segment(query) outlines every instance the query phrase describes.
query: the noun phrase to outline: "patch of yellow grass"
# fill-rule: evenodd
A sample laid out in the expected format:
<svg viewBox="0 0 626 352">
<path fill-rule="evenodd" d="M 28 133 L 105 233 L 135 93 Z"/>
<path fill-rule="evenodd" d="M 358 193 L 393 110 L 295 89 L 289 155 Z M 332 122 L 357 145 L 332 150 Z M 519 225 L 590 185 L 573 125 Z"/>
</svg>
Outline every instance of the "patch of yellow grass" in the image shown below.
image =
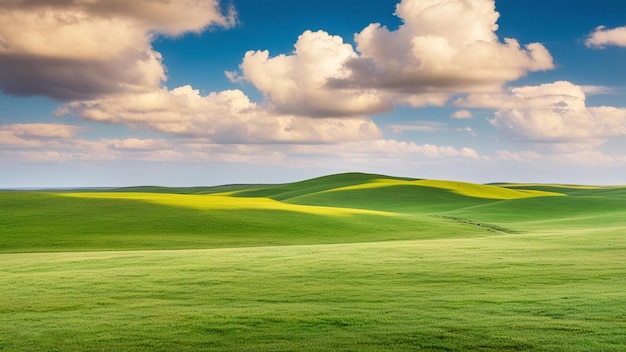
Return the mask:
<svg viewBox="0 0 626 352">
<path fill-rule="evenodd" d="M 359 209 L 317 206 L 300 205 L 284 203 L 267 198 L 245 198 L 233 197 L 222 194 L 195 195 L 134 192 L 83 192 L 81 193 L 62 193 L 61 196 L 81 198 L 111 199 L 132 200 L 141 201 L 169 206 L 182 207 L 204 210 L 228 210 L 251 209 L 277 210 L 298 212 L 319 215 L 344 216 L 359 214 L 384 215 L 389 216 L 395 213 Z"/>
<path fill-rule="evenodd" d="M 337 188 L 326 192 L 351 190 L 397 186 L 417 186 L 430 187 L 448 190 L 458 194 L 471 197 L 493 199 L 515 199 L 548 196 L 567 196 L 562 193 L 544 191 L 511 189 L 497 186 L 476 184 L 463 182 L 435 180 L 421 180 L 409 181 L 389 179 L 379 179 L 369 183 Z"/>
</svg>

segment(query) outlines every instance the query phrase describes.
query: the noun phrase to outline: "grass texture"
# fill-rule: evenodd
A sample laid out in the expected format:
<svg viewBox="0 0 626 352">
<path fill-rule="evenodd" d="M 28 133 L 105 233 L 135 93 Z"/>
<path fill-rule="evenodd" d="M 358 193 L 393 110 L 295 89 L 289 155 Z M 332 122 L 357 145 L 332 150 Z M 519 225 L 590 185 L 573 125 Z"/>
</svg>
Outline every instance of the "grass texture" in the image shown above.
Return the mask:
<svg viewBox="0 0 626 352">
<path fill-rule="evenodd" d="M 418 180 L 356 173 L 329 176 L 290 184 L 179 188 L 141 187 L 107 190 L 51 192 L 0 192 L 0 350 L 5 351 L 517 351 L 622 351 L 626 345 L 626 219 L 626 188 L 555 185 L 477 185 L 447 181 Z"/>
<path fill-rule="evenodd" d="M 621 231 L 601 235 L 515 235 L 458 239 L 346 244 L 169 251 L 1 254 L 0 296 L 0 349 L 10 351 L 297 351 L 396 351 L 419 350 L 442 351 L 622 351 L 626 341 L 626 303 L 624 265 L 626 245 Z"/>
</svg>

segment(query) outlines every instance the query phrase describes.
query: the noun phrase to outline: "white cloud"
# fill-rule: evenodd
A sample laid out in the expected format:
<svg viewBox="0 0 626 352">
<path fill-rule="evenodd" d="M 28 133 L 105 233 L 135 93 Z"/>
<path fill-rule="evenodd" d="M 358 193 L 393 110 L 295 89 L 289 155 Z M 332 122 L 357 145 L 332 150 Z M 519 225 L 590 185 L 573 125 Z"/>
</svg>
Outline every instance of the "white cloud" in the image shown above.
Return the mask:
<svg viewBox="0 0 626 352">
<path fill-rule="evenodd" d="M 615 46 L 626 47 L 626 26 L 609 29 L 603 26 L 599 26 L 588 36 L 585 42 L 586 46 L 590 48 L 595 48 L 602 49 L 608 46 Z"/>
<path fill-rule="evenodd" d="M 18 136 L 12 131 L 0 128 L 0 146 L 9 147 L 9 148 L 18 147 L 22 147 L 37 146 L 42 145 L 42 142 L 37 140 L 28 139 Z"/>
<path fill-rule="evenodd" d="M 471 119 L 473 116 L 471 112 L 467 110 L 458 110 L 460 111 L 456 111 L 452 116 L 452 118 L 459 119 Z"/>
<path fill-rule="evenodd" d="M 578 169 L 582 167 L 596 167 L 600 170 L 617 168 L 626 166 L 626 156 L 593 150 L 561 151 L 546 154 L 535 151 L 514 151 L 502 150 L 491 156 L 482 154 L 472 148 L 417 143 L 383 139 L 314 145 L 298 144 L 224 144 L 214 143 L 206 137 L 182 138 L 169 140 L 137 137 L 118 139 L 85 140 L 80 138 L 80 129 L 69 137 L 61 133 L 43 133 L 45 138 L 32 131 L 53 131 L 59 126 L 38 124 L 38 126 L 0 127 L 0 162 L 10 165 L 29 163 L 63 164 L 74 165 L 78 162 L 82 165 L 108 165 L 119 162 L 140 162 L 179 167 L 195 167 L 199 164 L 206 165 L 244 164 L 281 167 L 285 170 L 296 168 L 335 172 L 351 170 L 366 170 L 378 173 L 384 167 L 386 173 L 420 177 L 440 178 L 467 167 L 476 170 L 479 164 L 486 181 L 494 181 L 492 173 L 510 167 L 530 172 L 526 178 L 533 181 L 532 173 L 543 174 L 544 169 L 571 167 Z M 12 130 L 26 130 L 19 136 L 13 135 Z M 4 138 L 11 133 L 12 140 Z"/>
<path fill-rule="evenodd" d="M 198 136 L 172 139 L 136 138 L 85 140 L 78 135 L 82 130 L 73 126 L 54 124 L 19 124 L 17 125 L 0 125 L 0 160 L 18 160 L 22 162 L 50 162 L 131 160 L 164 163 L 186 163 L 209 162 L 243 163 L 255 165 L 278 165 L 285 163 L 303 167 L 313 167 L 307 163 L 322 163 L 330 161 L 338 165 L 367 165 L 374 161 L 380 163 L 402 164 L 408 162 L 452 162 L 456 160 L 475 160 L 479 158 L 478 154 L 474 149 L 432 145 L 381 139 L 345 141 L 341 138 L 333 143 L 312 145 L 298 143 L 290 144 L 278 143 L 250 144 L 213 142 L 210 136 Z M 312 123 L 324 120 L 312 119 Z"/>
<path fill-rule="evenodd" d="M 70 113 L 83 119 L 102 122 L 146 126 L 154 130 L 176 135 L 191 137 L 208 137 L 212 142 L 227 143 L 330 143 L 340 141 L 363 140 L 378 138 L 381 133 L 377 126 L 370 120 L 361 117 L 337 118 L 313 118 L 275 113 L 267 110 L 265 106 L 254 103 L 240 90 L 228 90 L 203 96 L 188 85 L 171 90 L 162 89 L 155 92 L 137 95 L 122 95 L 103 98 L 95 100 L 69 103 L 58 111 L 59 115 Z"/>
<path fill-rule="evenodd" d="M 393 104 L 416 106 L 433 105 L 444 105 L 452 94 L 497 90 L 505 83 L 522 77 L 526 72 L 551 69 L 553 65 L 551 54 L 541 44 L 533 43 L 522 48 L 516 40 L 508 38 L 501 42 L 496 35 L 498 14 L 493 0 L 404 0 L 396 6 L 396 15 L 404 21 L 398 30 L 391 31 L 379 24 L 372 24 L 354 36 L 358 51 L 337 36 L 332 36 L 323 31 L 306 31 L 299 37 L 292 54 L 270 57 L 268 51 L 249 51 L 240 66 L 241 74 L 225 72 L 232 82 L 250 81 L 263 94 L 277 112 L 309 116 L 350 116 L 379 113 L 390 110 Z"/>
<path fill-rule="evenodd" d="M 77 137 L 74 133 L 80 130 L 71 126 L 52 124 L 24 124 L 20 125 L 5 125 L 0 127 L 0 160 L 27 162 L 50 162 L 55 163 L 77 161 L 98 161 L 131 160 L 162 162 L 174 162 L 188 159 L 185 146 L 180 147 L 182 151 L 177 151 L 178 147 L 168 140 L 135 138 L 88 140 Z M 69 130 L 70 134 L 54 131 L 64 131 Z"/>
<path fill-rule="evenodd" d="M 122 139 L 103 139 L 96 141 L 91 141 L 79 138 L 75 135 L 84 129 L 71 125 L 37 123 L 35 124 L 18 124 L 0 125 L 0 155 L 23 162 L 60 162 L 78 160 L 113 160 L 121 158 L 148 159 L 150 154 L 159 153 L 172 148 L 171 144 L 164 140 L 132 138 Z"/>
<path fill-rule="evenodd" d="M 119 1 L 94 0 L 90 1 L 24 1 L 0 2 L 0 87 L 5 93 L 25 96 L 40 95 L 62 100 L 91 98 L 114 93 L 130 93 L 145 92 L 157 89 L 166 78 L 160 54 L 152 48 L 151 43 L 156 34 L 177 35 L 190 31 L 197 32 L 210 25 L 231 26 L 234 22 L 234 14 L 221 15 L 217 0 L 194 0 L 158 1 L 151 0 Z"/>
<path fill-rule="evenodd" d="M 32 148 L 43 147 L 53 145 L 57 146 L 73 139 L 76 133 L 82 129 L 80 127 L 60 124 L 51 124 L 33 123 L 31 124 L 12 124 L 0 125 L 0 146 L 9 149 Z"/>
<path fill-rule="evenodd" d="M 162 85 L 166 78 L 160 55 L 150 45 L 156 34 L 177 35 L 190 31 L 200 31 L 209 25 L 231 26 L 235 20 L 233 11 L 226 15 L 220 13 L 217 1 L 183 0 L 165 2 L 146 0 L 124 3 L 96 0 L 80 5 L 74 2 L 35 1 L 0 5 L 0 42 L 0 63 L 9 68 L 0 72 L 0 87 L 8 93 L 28 95 L 39 94 L 72 101 L 58 110 L 58 115 L 70 114 L 85 120 L 145 127 L 158 131 L 187 138 L 204 137 L 214 143 L 330 143 L 379 139 L 382 134 L 375 123 L 363 116 L 391 110 L 393 102 L 415 106 L 444 104 L 451 94 L 497 87 L 507 80 L 518 78 L 527 71 L 552 68 L 552 58 L 541 44 L 531 44 L 524 50 L 512 39 L 500 42 L 495 34 L 497 14 L 493 0 L 430 0 L 426 1 L 404 0 L 397 6 L 396 13 L 405 23 L 393 33 L 374 23 L 355 36 L 359 54 L 341 38 L 322 31 L 306 31 L 298 38 L 293 54 L 270 57 L 268 51 L 249 51 L 240 66 L 241 73 L 226 72 L 233 82 L 249 81 L 262 92 L 266 100 L 262 104 L 253 103 L 241 90 L 228 90 L 203 96 L 188 85 L 170 90 Z M 440 130 L 442 126 L 424 123 L 391 126 L 395 132 Z M 467 118 L 472 113 L 461 111 L 454 116 Z M 127 145 L 117 143 L 117 148 L 126 149 L 132 142 L 126 140 Z"/>
<path fill-rule="evenodd" d="M 517 140 L 539 143 L 547 143 L 552 147 L 562 150 L 587 149 L 595 147 L 601 144 L 609 137 L 626 135 L 626 109 L 605 106 L 599 107 L 587 107 L 586 102 L 586 95 L 581 87 L 566 81 L 559 81 L 548 84 L 511 88 L 508 93 L 494 94 L 475 94 L 456 101 L 457 105 L 466 106 L 494 108 L 498 110 L 490 123 L 508 135 Z"/>
<path fill-rule="evenodd" d="M 346 77 L 345 61 L 357 56 L 350 44 L 344 43 L 341 37 L 330 35 L 323 31 L 305 31 L 297 40 L 293 54 L 270 57 L 268 51 L 251 51 L 247 52 L 240 66 L 241 76 L 231 73 L 226 74 L 234 82 L 248 80 L 259 89 L 279 113 L 313 116 L 355 116 L 383 112 L 391 109 L 390 103 L 383 94 L 374 90 L 357 88 L 337 89 L 330 89 L 326 86 L 328 79 L 338 79 Z"/>
<path fill-rule="evenodd" d="M 398 30 L 391 31 L 379 24 L 372 24 L 356 35 L 355 39 L 360 56 L 349 60 L 346 65 L 350 75 L 346 78 L 333 78 L 331 85 L 337 87 L 356 87 L 373 88 L 396 93 L 398 101 L 415 106 L 430 104 L 442 105 L 451 94 L 497 90 L 505 83 L 519 78 L 529 71 L 547 70 L 553 68 L 552 58 L 546 48 L 536 42 L 522 48 L 516 40 L 507 38 L 502 43 L 496 35 L 498 14 L 493 0 L 404 0 L 396 6 L 396 15 L 402 19 L 403 23 Z"/>
<path fill-rule="evenodd" d="M 17 137 L 51 138 L 72 138 L 81 128 L 76 126 L 60 124 L 31 123 L 29 124 L 14 124 L 0 125 L 0 132 L 9 133 Z"/>
</svg>

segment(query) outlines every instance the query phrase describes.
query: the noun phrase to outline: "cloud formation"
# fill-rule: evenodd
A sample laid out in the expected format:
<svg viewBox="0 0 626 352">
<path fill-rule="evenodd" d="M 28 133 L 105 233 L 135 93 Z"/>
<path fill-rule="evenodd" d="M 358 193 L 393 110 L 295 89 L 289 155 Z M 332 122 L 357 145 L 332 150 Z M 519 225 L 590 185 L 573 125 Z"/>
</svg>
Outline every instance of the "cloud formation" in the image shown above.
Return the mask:
<svg viewBox="0 0 626 352">
<path fill-rule="evenodd" d="M 414 106 L 443 105 L 453 94 L 499 90 L 504 83 L 520 78 L 529 71 L 547 70 L 553 68 L 553 60 L 547 49 L 537 42 L 522 47 L 516 40 L 508 38 L 501 42 L 496 35 L 498 14 L 493 0 L 403 0 L 397 5 L 395 14 L 404 22 L 397 30 L 391 31 L 379 24 L 371 24 L 355 36 L 356 50 L 341 38 L 322 31 L 306 31 L 299 37 L 292 54 L 270 57 L 268 51 L 251 51 L 246 54 L 240 66 L 241 74 L 227 73 L 233 81 L 249 81 L 266 97 L 276 111 L 307 116 L 350 116 L 379 113 L 390 110 L 395 103 Z"/>
<path fill-rule="evenodd" d="M 222 14 L 217 0 L 184 0 L 170 1 L 148 0 L 127 1 L 101 0 L 86 1 L 80 0 L 45 1 L 40 0 L 24 1 L 4 1 L 0 3 L 0 89 L 6 94 L 24 96 L 39 95 L 61 100 L 87 99 L 112 94 L 148 92 L 157 89 L 166 78 L 161 55 L 152 48 L 151 42 L 157 34 L 175 36 L 188 32 L 199 32 L 211 25 L 228 27 L 234 24 L 234 12 Z"/>
<path fill-rule="evenodd" d="M 31 124 L 16 124 L 0 125 L 0 133 L 3 133 L 3 136 L 11 136 L 21 138 L 25 137 L 28 138 L 72 138 L 81 128 L 76 126 L 60 124 L 29 123 Z M 2 141 L 6 141 L 8 139 L 3 138 Z"/>
<path fill-rule="evenodd" d="M 588 36 L 585 42 L 586 46 L 590 48 L 602 49 L 608 46 L 615 46 L 626 47 L 626 26 L 609 29 L 604 26 L 599 26 Z"/>
<path fill-rule="evenodd" d="M 346 64 L 349 77 L 331 80 L 330 85 L 336 87 L 351 87 L 372 88 L 395 93 L 397 101 L 414 106 L 433 105 L 443 105 L 451 94 L 497 90 L 505 83 L 519 78 L 529 71 L 547 70 L 553 68 L 552 57 L 544 46 L 538 43 L 529 44 L 522 48 L 515 39 L 507 38 L 501 43 L 496 34 L 498 14 L 493 0 L 403 0 L 397 5 L 395 14 L 404 22 L 397 30 L 392 31 L 379 24 L 372 24 L 356 35 L 355 39 L 360 56 L 349 60 Z"/>
<path fill-rule="evenodd" d="M 602 144 L 607 138 L 626 135 L 626 109 L 605 106 L 595 107 L 586 106 L 586 95 L 581 87 L 566 81 L 557 82 L 534 86 L 511 88 L 509 93 L 495 94 L 475 94 L 457 101 L 458 105 L 467 106 L 493 108 L 497 109 L 493 119 L 489 120 L 491 124 L 515 140 L 539 143 L 547 143 L 559 148 L 574 149 L 588 149 Z"/>
<path fill-rule="evenodd" d="M 81 129 L 74 126 L 58 124 L 13 124 L 0 126 L 0 160 L 19 161 L 20 163 L 94 161 L 132 161 L 180 163 L 195 164 L 199 162 L 244 163 L 251 165 L 290 165 L 290 167 L 316 167 L 325 168 L 332 167 L 361 169 L 368 166 L 373 162 L 399 166 L 409 164 L 453 163 L 460 161 L 476 160 L 481 158 L 474 149 L 465 147 L 461 148 L 428 144 L 419 145 L 415 143 L 381 139 L 349 141 L 332 144 L 262 144 L 216 143 L 201 137 L 169 140 L 150 138 L 101 139 L 93 141 L 80 138 Z"/>
<path fill-rule="evenodd" d="M 298 39 L 294 46 L 293 54 L 270 57 L 268 51 L 250 51 L 246 53 L 240 66 L 241 74 L 228 73 L 232 80 L 245 80 L 252 83 L 272 105 L 273 109 L 280 113 L 323 117 L 352 116 L 378 113 L 391 110 L 391 103 L 381 92 L 371 89 L 352 88 L 338 89 L 328 89 L 327 82 L 332 79 L 341 79 L 346 77 L 345 61 L 358 57 L 350 44 L 345 44 L 340 36 L 333 36 L 323 31 L 305 31 Z"/>
<path fill-rule="evenodd" d="M 147 127 L 153 130 L 187 138 L 206 138 L 214 143 L 330 143 L 379 139 L 381 135 L 379 128 L 365 116 L 391 110 L 396 103 L 413 105 L 444 104 L 452 94 L 496 89 L 507 81 L 519 78 L 528 71 L 552 68 L 552 58 L 544 47 L 535 43 L 523 48 L 512 38 L 500 43 L 495 33 L 498 14 L 493 0 L 404 0 L 397 5 L 396 14 L 404 23 L 394 32 L 377 24 L 372 24 L 355 36 L 358 52 L 341 38 L 322 31 L 306 31 L 298 38 L 292 54 L 270 57 L 269 51 L 248 51 L 240 64 L 241 73 L 227 72 L 232 81 L 250 81 L 266 99 L 262 104 L 253 103 L 241 90 L 229 90 L 203 95 L 188 85 L 169 90 L 163 85 L 166 77 L 160 54 L 152 48 L 151 43 L 157 33 L 174 36 L 191 31 L 200 31 L 210 25 L 231 26 L 234 22 L 234 11 L 222 15 L 217 1 L 189 0 L 168 1 L 144 0 L 134 2 L 65 0 L 54 2 L 33 0 L 0 5 L 0 87 L 7 93 L 22 95 L 42 95 L 69 101 L 58 111 L 58 115 L 70 114 L 85 120 Z M 394 130 L 423 130 L 425 126 L 407 125 Z M 468 116 L 466 111 L 455 116 Z"/>
<path fill-rule="evenodd" d="M 105 160 L 128 159 L 151 160 L 158 161 L 160 157 L 172 151 L 173 145 L 168 141 L 156 139 L 129 138 L 121 139 L 102 139 L 95 141 L 86 140 L 77 136 L 84 128 L 72 125 L 58 124 L 31 123 L 27 124 L 10 124 L 0 125 L 0 158 L 4 157 L 10 160 L 19 160 L 23 162 L 60 162 L 82 160 Z"/>
<path fill-rule="evenodd" d="M 70 102 L 57 111 L 57 115 L 72 114 L 85 120 L 147 127 L 157 131 L 189 138 L 204 137 L 215 143 L 330 143 L 341 141 L 367 140 L 379 138 L 381 133 L 377 126 L 370 120 L 362 117 L 316 119 L 285 114 L 276 114 L 253 102 L 241 90 L 229 90 L 202 96 L 199 92 L 188 85 L 171 90 L 163 89 L 149 93 L 134 95 L 118 95 L 87 101 Z"/>
</svg>

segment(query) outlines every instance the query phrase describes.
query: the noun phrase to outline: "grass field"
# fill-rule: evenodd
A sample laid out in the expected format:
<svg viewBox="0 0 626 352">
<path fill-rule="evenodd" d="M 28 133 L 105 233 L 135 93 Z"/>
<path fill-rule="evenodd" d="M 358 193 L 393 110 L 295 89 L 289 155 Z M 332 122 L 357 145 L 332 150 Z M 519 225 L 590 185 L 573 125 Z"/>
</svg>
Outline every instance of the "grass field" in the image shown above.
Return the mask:
<svg viewBox="0 0 626 352">
<path fill-rule="evenodd" d="M 341 174 L 289 184 L 177 189 L 146 187 L 85 192 L 1 192 L 0 200 L 0 351 L 373 351 L 624 351 L 626 338 L 626 188 L 549 185 L 478 185 L 444 181 L 414 180 L 362 174 Z"/>
</svg>

